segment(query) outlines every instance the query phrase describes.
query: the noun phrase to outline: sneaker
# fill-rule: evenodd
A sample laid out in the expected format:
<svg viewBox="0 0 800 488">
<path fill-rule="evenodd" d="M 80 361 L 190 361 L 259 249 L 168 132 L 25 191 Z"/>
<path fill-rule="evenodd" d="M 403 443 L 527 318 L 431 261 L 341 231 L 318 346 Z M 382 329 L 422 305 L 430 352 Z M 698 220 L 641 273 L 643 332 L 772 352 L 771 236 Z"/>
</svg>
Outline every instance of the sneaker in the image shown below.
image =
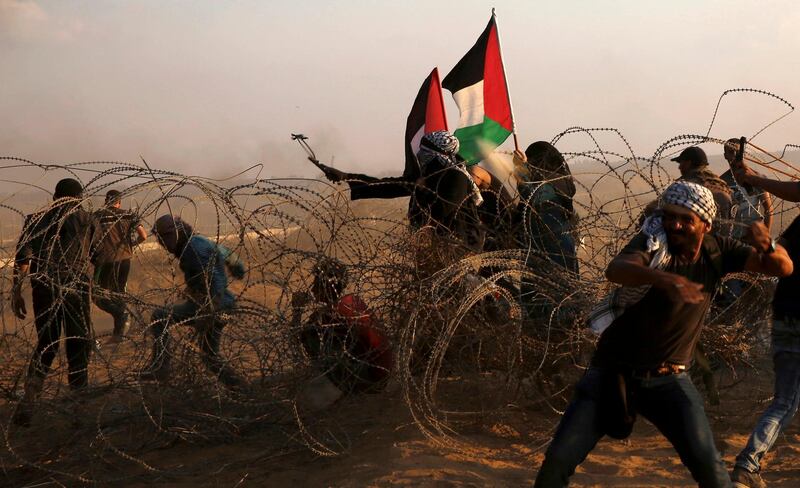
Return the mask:
<svg viewBox="0 0 800 488">
<path fill-rule="evenodd" d="M 763 480 L 758 472 L 752 473 L 739 466 L 735 466 L 731 476 L 732 486 L 735 488 L 766 488 L 766 482 Z"/>
</svg>

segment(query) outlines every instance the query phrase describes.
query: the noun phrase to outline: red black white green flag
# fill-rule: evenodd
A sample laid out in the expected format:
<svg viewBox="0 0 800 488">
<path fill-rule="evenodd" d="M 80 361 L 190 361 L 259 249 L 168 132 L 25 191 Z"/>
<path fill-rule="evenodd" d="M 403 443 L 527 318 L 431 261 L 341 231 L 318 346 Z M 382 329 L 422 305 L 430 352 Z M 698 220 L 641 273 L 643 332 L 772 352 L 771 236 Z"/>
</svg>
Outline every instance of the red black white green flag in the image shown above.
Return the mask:
<svg viewBox="0 0 800 488">
<path fill-rule="evenodd" d="M 510 100 L 502 58 L 497 27 L 494 12 L 489 23 L 475 44 L 444 79 L 442 85 L 451 92 L 460 111 L 460 118 L 458 127 L 454 133 L 460 142 L 460 154 L 466 161 L 468 165 L 474 164 L 484 159 L 484 155 L 503 143 L 513 131 L 514 127 Z"/>
<path fill-rule="evenodd" d="M 439 77 L 438 68 L 434 68 L 422 85 L 415 100 L 407 119 L 405 138 L 405 145 L 406 163 L 404 175 L 408 178 L 415 179 L 420 176 L 420 170 L 416 155 L 419 150 L 421 140 L 424 134 L 442 130 L 448 130 L 441 85 Z"/>
</svg>

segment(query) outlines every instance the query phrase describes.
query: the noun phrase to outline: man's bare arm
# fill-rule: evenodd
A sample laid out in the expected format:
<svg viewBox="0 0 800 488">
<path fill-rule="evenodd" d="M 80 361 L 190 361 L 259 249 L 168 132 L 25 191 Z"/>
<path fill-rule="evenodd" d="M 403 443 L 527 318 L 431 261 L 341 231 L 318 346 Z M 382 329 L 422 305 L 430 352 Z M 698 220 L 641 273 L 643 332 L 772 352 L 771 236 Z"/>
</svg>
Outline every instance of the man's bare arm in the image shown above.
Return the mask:
<svg viewBox="0 0 800 488">
<path fill-rule="evenodd" d="M 768 276 L 783 277 L 790 276 L 793 272 L 793 263 L 785 249 L 780 245 L 776 245 L 775 251 L 769 254 L 757 252 L 754 248 L 754 251 L 748 258 L 745 265 L 745 270 L 751 272 L 763 274 Z"/>
<path fill-rule="evenodd" d="M 743 181 L 785 200 L 793 202 L 800 202 L 800 182 L 794 181 L 781 181 L 768 178 L 758 175 L 749 168 L 746 168 L 737 172 L 736 177 L 738 181 Z"/>
<path fill-rule="evenodd" d="M 703 285 L 691 281 L 681 276 L 649 267 L 642 256 L 637 254 L 620 254 L 612 260 L 606 271 L 606 277 L 611 281 L 626 286 L 635 286 L 650 285 L 660 289 L 669 295 L 671 299 L 678 302 L 693 303 L 700 303 L 705 298 L 702 293 Z"/>
<path fill-rule="evenodd" d="M 753 251 L 749 256 L 745 264 L 745 270 L 770 276 L 782 277 L 791 275 L 793 271 L 793 263 L 791 259 L 783 246 L 779 244 L 775 246 L 775 250 L 771 253 L 772 241 L 768 228 L 762 223 L 756 222 L 750 225 L 747 241 L 751 243 L 753 247 Z"/>
<path fill-rule="evenodd" d="M 770 193 L 764 192 L 761 196 L 761 202 L 763 211 L 764 225 L 769 229 L 771 229 L 773 208 L 772 207 L 772 199 Z"/>
<path fill-rule="evenodd" d="M 136 245 L 140 244 L 146 240 L 148 236 L 147 232 L 143 225 L 142 226 L 141 224 L 136 227 L 135 231 L 137 235 L 136 241 L 135 244 Z"/>
<path fill-rule="evenodd" d="M 27 275 L 29 270 L 30 262 L 18 262 L 14 264 L 13 273 L 12 298 L 12 309 L 15 315 L 20 319 L 24 319 L 27 314 L 26 305 L 23 297 L 22 296 L 22 282 Z"/>
<path fill-rule="evenodd" d="M 16 290 L 20 288 L 23 280 L 27 276 L 29 269 L 30 264 L 27 261 L 22 263 L 15 263 L 13 270 L 13 289 Z"/>
</svg>

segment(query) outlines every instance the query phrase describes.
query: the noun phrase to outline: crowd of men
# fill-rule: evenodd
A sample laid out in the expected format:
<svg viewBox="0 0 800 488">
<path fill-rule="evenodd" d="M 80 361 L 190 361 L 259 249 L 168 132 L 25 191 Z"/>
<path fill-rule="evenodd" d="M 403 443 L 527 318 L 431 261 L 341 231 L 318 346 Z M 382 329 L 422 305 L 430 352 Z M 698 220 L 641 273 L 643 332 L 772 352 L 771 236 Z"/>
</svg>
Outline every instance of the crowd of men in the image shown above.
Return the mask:
<svg viewBox="0 0 800 488">
<path fill-rule="evenodd" d="M 73 394 L 78 394 L 88 386 L 90 354 L 95 346 L 90 311 L 92 298 L 100 309 L 112 314 L 114 325 L 110 342 L 120 342 L 127 332 L 129 317 L 125 294 L 133 248 L 147 238 L 147 232 L 134 213 L 121 209 L 121 192 L 114 190 L 107 191 L 104 207 L 91 214 L 83 208 L 83 187 L 76 179 L 67 178 L 57 182 L 51 203 L 45 210 L 27 216 L 17 245 L 12 286 L 12 309 L 20 320 L 27 318 L 27 308 L 22 292 L 24 279 L 29 276 L 37 342 L 27 370 L 23 395 L 14 412 L 13 423 L 23 426 L 29 426 L 47 374 L 57 353 L 61 334 L 65 335 L 68 382 Z M 140 379 L 166 380 L 170 374 L 169 328 L 175 325 L 189 325 L 197 328 L 204 364 L 225 386 L 236 387 L 242 383 L 219 356 L 219 343 L 226 315 L 235 305 L 235 297 L 228 289 L 226 269 L 237 279 L 245 275 L 244 265 L 229 249 L 198 234 L 178 216 L 165 215 L 158 218 L 152 231 L 161 246 L 177 258 L 186 284 L 187 302 L 157 308 L 152 314 L 148 330 L 154 337 L 153 352 L 149 365 L 138 374 Z"/>
<path fill-rule="evenodd" d="M 765 486 L 760 476 L 761 462 L 800 405 L 800 303 L 794 298 L 800 278 L 795 276 L 793 262 L 800 257 L 800 221 L 795 220 L 776 242 L 771 236 L 772 195 L 794 203 L 800 201 L 800 184 L 759 176 L 744 164 L 739 140 L 730 139 L 724 147 L 730 170 L 719 177 L 710 170 L 704 150 L 689 146 L 675 158 L 681 174 L 642 215 L 641 229 L 608 265 L 606 277 L 631 299 L 597 315 L 608 318 L 597 330 L 599 337 L 593 358 L 557 428 L 536 479 L 536 487 L 566 486 L 577 467 L 602 437 L 627 438 L 638 414 L 646 418 L 670 441 L 699 486 Z M 577 276 L 575 184 L 566 161 L 557 148 L 541 140 L 514 154 L 519 198 L 510 197 L 496 177 L 477 165 L 467 167 L 458 155 L 459 140 L 447 131 L 438 131 L 422 137 L 417 169 L 399 177 L 381 178 L 343 172 L 315 161 L 330 181 L 348 183 L 352 199 L 409 197 L 408 222 L 414 232 L 427 232 L 434 243 L 416 258 L 426 277 L 444 263 L 430 261 L 431 248 L 455 258 L 479 251 L 529 249 L 529 267 L 542 258 Z M 82 207 L 83 187 L 72 178 L 57 183 L 52 202 L 45 210 L 27 216 L 17 248 L 13 279 L 12 310 L 22 320 L 28 313 L 21 291 L 24 278 L 30 276 L 37 341 L 26 375 L 24 394 L 14 413 L 15 424 L 30 425 L 34 408 L 64 331 L 70 388 L 78 392 L 87 386 L 92 344 L 90 299 L 114 318 L 113 341 L 123 339 L 130 321 L 124 296 L 133 248 L 148 237 L 136 214 L 121 209 L 121 192 L 108 191 L 104 208 L 91 215 Z M 780 277 L 773 303 L 772 348 L 776 380 L 774 400 L 758 421 L 730 476 L 716 448 L 701 397 L 686 372 L 697 356 L 699 336 L 712 299 L 726 274 L 746 272 Z M 139 379 L 165 382 L 171 376 L 170 327 L 185 324 L 196 329 L 204 365 L 226 388 L 241 389 L 246 381 L 218 353 L 223 330 L 236 308 L 236 296 L 228 290 L 228 275 L 241 280 L 247 273 L 243 262 L 229 248 L 202 236 L 178 216 L 162 215 L 151 230 L 164 249 L 177 260 L 186 284 L 186 301 L 156 308 L 147 327 L 153 338 L 152 356 Z M 373 391 L 383 385 L 393 366 L 391 345 L 378 326 L 379 318 L 358 295 L 345 293 L 348 274 L 343 263 L 329 257 L 314 265 L 309 290 L 292 296 L 292 328 L 309 359 L 343 392 Z M 524 298 L 531 284 L 523 281 L 517 290 L 531 320 L 541 316 L 540 303 Z M 728 280 L 729 294 L 741 295 L 745 283 Z"/>
<path fill-rule="evenodd" d="M 572 473 L 604 435 L 622 438 L 629 436 L 638 413 L 649 420 L 669 439 L 699 486 L 764 487 L 759 463 L 800 405 L 800 321 L 800 306 L 792 298 L 797 286 L 792 261 L 800 256 L 800 222 L 794 221 L 777 242 L 771 238 L 772 210 L 771 194 L 789 201 L 800 201 L 800 184 L 763 178 L 744 165 L 738 138 L 725 143 L 724 155 L 731 168 L 720 177 L 711 171 L 705 151 L 692 145 L 674 158 L 681 175 L 643 214 L 641 230 L 608 265 L 606 277 L 637 298 L 618 308 L 601 330 L 594 357 L 558 427 L 534 484 L 540 487 L 567 486 Z M 457 140 L 445 133 L 424 136 L 422 145 L 434 153 L 435 164 L 428 166 L 421 159 L 419 174 L 392 179 L 347 173 L 320 165 L 331 182 L 347 181 L 353 199 L 410 196 L 409 219 L 416 228 L 428 226 L 470 248 L 481 235 L 482 249 L 523 248 L 562 266 L 566 272 L 577 273 L 574 198 L 575 186 L 568 167 L 560 153 L 546 142 L 534 143 L 523 153 L 515 152 L 521 202 L 516 205 L 499 195 L 496 182 L 480 168 L 459 162 Z M 743 271 L 781 278 L 773 302 L 773 354 L 776 377 L 774 400 L 759 421 L 729 475 L 715 445 L 702 400 L 687 372 L 694 360 L 707 363 L 698 343 L 707 310 L 725 275 Z M 437 187 L 445 172 L 462 183 L 444 195 Z M 737 298 L 746 286 L 742 280 L 727 280 L 727 293 Z M 710 370 L 702 374 L 712 401 L 718 401 Z M 525 283 L 521 283 L 520 296 L 525 305 Z M 393 191 L 381 192 L 381 185 L 391 185 Z M 436 195 L 435 205 L 423 195 Z M 489 210 L 480 207 L 490 200 Z"/>
</svg>

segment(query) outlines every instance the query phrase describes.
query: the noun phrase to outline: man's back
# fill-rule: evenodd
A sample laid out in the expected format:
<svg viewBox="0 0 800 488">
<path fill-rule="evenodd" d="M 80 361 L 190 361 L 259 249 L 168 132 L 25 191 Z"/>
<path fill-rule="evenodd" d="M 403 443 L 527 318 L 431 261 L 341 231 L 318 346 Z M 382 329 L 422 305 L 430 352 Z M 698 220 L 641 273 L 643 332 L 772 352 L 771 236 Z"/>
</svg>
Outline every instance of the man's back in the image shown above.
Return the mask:
<svg viewBox="0 0 800 488">
<path fill-rule="evenodd" d="M 52 281 L 63 285 L 78 278 L 85 278 L 90 264 L 90 254 L 95 233 L 96 225 L 93 217 L 78 204 L 67 204 L 52 207 L 44 211 L 27 215 L 17 247 L 16 262 L 30 261 L 29 273 L 37 273 L 33 280 L 44 281 Z"/>
<path fill-rule="evenodd" d="M 472 193 L 470 178 L 467 173 L 454 167 L 445 167 L 436 160 L 428 164 L 424 186 L 416 187 L 414 198 L 427 223 L 435 226 L 441 231 L 449 231 L 465 245 L 470 248 L 479 249 L 483 246 L 484 236 L 476 206 L 471 197 Z"/>
<path fill-rule="evenodd" d="M 120 261 L 132 258 L 132 248 L 131 237 L 135 228 L 139 223 L 137 217 L 132 213 L 113 207 L 106 207 L 99 210 L 95 213 L 99 228 L 98 243 L 96 254 L 97 263 L 107 263 Z"/>
<path fill-rule="evenodd" d="M 726 182 L 731 190 L 732 196 L 732 217 L 738 222 L 747 226 L 754 222 L 764 220 L 764 216 L 761 212 L 762 200 L 764 193 L 762 189 L 746 185 L 741 185 L 735 180 L 730 170 L 721 175 L 721 179 Z M 733 235 L 736 238 L 741 238 L 745 235 L 744 228 L 737 226 Z"/>
<path fill-rule="evenodd" d="M 187 287 L 199 297 L 219 300 L 222 306 L 232 306 L 235 300 L 233 294 L 227 289 L 228 283 L 225 266 L 226 256 L 224 256 L 221 247 L 216 244 L 206 237 L 194 234 L 189 240 L 180 257 L 180 267 L 184 274 Z"/>
<path fill-rule="evenodd" d="M 691 170 L 679 179 L 699 184 L 707 188 L 712 192 L 717 209 L 717 213 L 715 217 L 713 231 L 721 235 L 730 235 L 730 223 L 724 221 L 731 218 L 732 212 L 732 201 L 731 190 L 726 182 L 706 167 Z"/>
</svg>

